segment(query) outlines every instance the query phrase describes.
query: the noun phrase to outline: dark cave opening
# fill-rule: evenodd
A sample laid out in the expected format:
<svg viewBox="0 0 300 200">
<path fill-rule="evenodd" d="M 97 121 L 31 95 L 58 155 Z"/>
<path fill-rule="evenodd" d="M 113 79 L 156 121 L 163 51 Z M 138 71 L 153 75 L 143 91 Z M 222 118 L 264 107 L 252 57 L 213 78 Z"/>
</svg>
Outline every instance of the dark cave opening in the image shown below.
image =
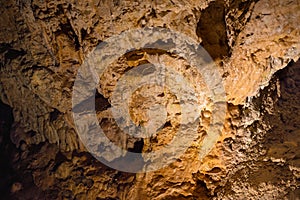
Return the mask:
<svg viewBox="0 0 300 200">
<path fill-rule="evenodd" d="M 203 39 L 201 44 L 214 60 L 217 59 L 221 59 L 226 56 L 230 55 L 229 49 L 226 32 L 225 15 L 225 7 L 224 2 L 218 1 L 212 1 L 209 5 L 201 14 L 200 20 L 197 25 L 196 33 L 199 38 Z"/>
</svg>

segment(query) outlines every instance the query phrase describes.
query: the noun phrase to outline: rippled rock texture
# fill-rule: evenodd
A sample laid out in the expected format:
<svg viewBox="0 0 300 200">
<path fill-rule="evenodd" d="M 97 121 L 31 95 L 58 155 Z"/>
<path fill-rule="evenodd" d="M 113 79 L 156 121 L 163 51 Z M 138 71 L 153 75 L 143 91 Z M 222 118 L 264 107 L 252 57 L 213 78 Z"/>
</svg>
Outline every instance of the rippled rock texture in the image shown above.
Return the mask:
<svg viewBox="0 0 300 200">
<path fill-rule="evenodd" d="M 300 195 L 300 91 L 300 0 L 205 0 L 193 1 L 187 0 L 153 1 L 90 0 L 86 1 L 1 0 L 0 35 L 0 153 L 1 159 L 0 190 L 6 199 L 298 199 Z M 171 164 L 156 171 L 138 174 L 121 172 L 107 167 L 92 156 L 85 148 L 76 132 L 72 114 L 72 94 L 74 82 L 80 66 L 97 45 L 109 38 L 124 31 L 144 27 L 163 27 L 183 33 L 203 46 L 212 57 L 221 75 L 226 94 L 226 113 L 223 129 L 212 149 L 203 159 L 199 160 L 198 155 L 202 138 L 206 133 L 213 113 L 208 100 L 201 112 L 201 123 L 197 132 L 199 136 L 180 158 Z M 158 116 L 145 114 L 150 105 L 159 104 L 167 107 L 166 117 L 167 121 L 155 136 L 145 139 L 139 139 L 120 136 L 121 132 L 111 113 L 111 95 L 118 81 L 127 71 L 140 65 L 149 63 L 154 59 L 163 60 L 188 78 L 199 92 L 207 90 L 200 77 L 193 76 L 192 69 L 183 59 L 164 51 L 148 49 L 125 54 L 110 65 L 109 69 L 103 73 L 95 98 L 95 107 L 100 125 L 109 139 L 129 151 L 142 153 L 156 150 L 169 143 L 178 127 L 184 107 L 180 107 L 175 96 L 168 89 L 151 87 L 138 89 L 132 96 L 132 100 L 129 106 L 131 118 L 136 125 L 144 125 Z"/>
</svg>

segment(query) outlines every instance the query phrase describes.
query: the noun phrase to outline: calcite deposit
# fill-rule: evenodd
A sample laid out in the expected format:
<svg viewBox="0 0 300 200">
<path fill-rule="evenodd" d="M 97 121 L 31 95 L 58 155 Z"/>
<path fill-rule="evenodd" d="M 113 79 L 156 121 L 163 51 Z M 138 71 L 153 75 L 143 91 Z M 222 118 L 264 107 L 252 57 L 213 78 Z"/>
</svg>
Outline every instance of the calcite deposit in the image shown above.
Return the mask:
<svg viewBox="0 0 300 200">
<path fill-rule="evenodd" d="M 88 0 L 84 1 L 62 0 L 57 1 L 43 0 L 1 0 L 0 5 L 0 110 L 0 195 L 5 199 L 151 199 L 299 199 L 300 195 L 300 72 L 300 0 L 188 0 L 152 1 Z M 214 130 L 218 138 L 204 156 L 199 156 L 205 146 L 205 138 L 216 114 L 214 110 L 218 105 L 209 94 L 209 89 L 201 74 L 197 74 L 194 66 L 181 56 L 161 49 L 137 49 L 127 52 L 112 62 L 100 76 L 92 77 L 99 81 L 93 99 L 97 119 L 104 133 L 110 141 L 127 151 L 144 154 L 161 149 L 172 141 L 180 126 L 184 115 L 190 108 L 183 106 L 170 88 L 152 85 L 146 85 L 135 90 L 130 97 L 128 113 L 133 125 L 142 128 L 149 137 L 143 138 L 126 134 L 127 121 L 123 124 L 116 119 L 112 111 L 112 104 L 117 105 L 124 103 L 112 99 L 115 89 L 126 89 L 122 77 L 129 73 L 130 78 L 143 78 L 136 69 L 141 65 L 146 66 L 145 75 L 152 74 L 151 64 L 163 63 L 185 77 L 195 91 L 196 99 L 201 104 L 197 109 L 199 122 L 195 137 L 191 144 L 180 157 L 169 157 L 173 162 L 153 171 L 145 170 L 141 173 L 130 173 L 111 168 L 96 159 L 81 139 L 74 122 L 73 113 L 83 113 L 94 106 L 83 102 L 80 106 L 72 105 L 73 89 L 79 70 L 96 47 L 114 36 L 131 30 L 150 27 L 163 28 L 179 32 L 204 47 L 211 57 L 220 75 L 220 83 L 224 89 L 224 114 L 221 128 Z M 127 157 L 124 153 L 109 156 L 110 161 L 117 162 Z M 159 163 L 165 161 L 151 157 L 148 161 Z M 101 151 L 108 146 L 94 146 Z M 89 139 L 97 143 L 97 137 Z M 138 162 L 132 161 L 134 165 L 139 166 Z"/>
</svg>

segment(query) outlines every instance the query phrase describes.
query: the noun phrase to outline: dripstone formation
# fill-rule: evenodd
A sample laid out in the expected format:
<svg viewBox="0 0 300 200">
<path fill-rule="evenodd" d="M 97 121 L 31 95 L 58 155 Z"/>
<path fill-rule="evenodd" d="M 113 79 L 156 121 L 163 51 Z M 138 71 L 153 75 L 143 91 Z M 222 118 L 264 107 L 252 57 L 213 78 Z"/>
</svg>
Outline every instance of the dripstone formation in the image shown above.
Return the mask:
<svg viewBox="0 0 300 200">
<path fill-rule="evenodd" d="M 300 36 L 300 0 L 198 0 L 143 1 L 97 0 L 76 1 L 70 0 L 51 1 L 41 0 L 0 0 L 0 108 L 0 191 L 4 199 L 154 199 L 299 199 L 300 193 Z M 90 53 L 102 42 L 125 31 L 146 27 L 161 27 L 180 32 L 202 45 L 211 56 L 221 76 L 226 94 L 225 99 L 226 111 L 223 128 L 211 151 L 202 159 L 198 160 L 198 154 L 214 113 L 209 97 L 202 105 L 200 125 L 197 131 L 198 136 L 182 156 L 169 165 L 156 171 L 144 173 L 127 173 L 110 168 L 95 159 L 82 143 L 76 131 L 72 113 L 72 92 L 78 70 Z M 101 128 L 111 141 L 129 151 L 143 153 L 158 150 L 171 141 L 179 127 L 184 109 L 170 89 L 155 86 L 141 87 L 132 94 L 129 109 L 130 117 L 135 125 L 142 126 L 161 116 L 147 114 L 147 108 L 158 104 L 166 107 L 166 121 L 157 134 L 145 139 L 122 135 L 122 131 L 116 122 L 111 111 L 112 94 L 122 76 L 137 66 L 150 63 L 155 59 L 164 63 L 186 77 L 197 92 L 205 94 L 207 89 L 200 76 L 193 74 L 193 66 L 179 56 L 157 49 L 143 49 L 126 53 L 108 66 L 100 78 L 95 97 L 95 109 Z"/>
</svg>

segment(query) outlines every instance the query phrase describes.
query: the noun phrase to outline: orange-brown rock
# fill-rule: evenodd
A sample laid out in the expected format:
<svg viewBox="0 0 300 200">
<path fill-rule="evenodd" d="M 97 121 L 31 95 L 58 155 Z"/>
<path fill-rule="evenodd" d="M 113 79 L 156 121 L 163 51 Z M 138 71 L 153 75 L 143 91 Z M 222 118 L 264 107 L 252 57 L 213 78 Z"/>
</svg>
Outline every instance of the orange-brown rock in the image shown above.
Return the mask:
<svg viewBox="0 0 300 200">
<path fill-rule="evenodd" d="M 185 199 L 297 199 L 300 195 L 300 119 L 298 115 L 300 108 L 300 11 L 300 0 L 202 0 L 140 1 L 101 0 L 75 1 L 71 0 L 45 1 L 10 0 L 0 2 L 0 101 L 0 180 L 0 190 L 6 199 Z M 146 127 L 146 133 L 151 134 L 154 129 L 160 130 L 150 138 L 142 139 L 124 135 L 111 113 L 112 94 L 121 78 L 127 71 L 142 65 L 160 61 L 185 76 L 197 93 L 204 96 L 199 112 L 201 122 L 196 132 L 197 137 L 183 155 L 168 166 L 152 172 L 132 174 L 111 169 L 94 158 L 85 147 L 75 129 L 72 113 L 72 92 L 77 73 L 81 65 L 98 44 L 113 36 L 128 30 L 144 27 L 163 27 L 183 33 L 203 46 L 212 57 L 221 75 L 226 94 L 226 116 L 221 134 L 211 150 L 204 158 L 199 159 L 199 150 L 206 145 L 202 143 L 214 114 L 212 100 L 206 96 L 208 88 L 200 75 L 195 76 L 195 69 L 183 58 L 165 51 L 145 49 L 127 53 L 111 64 L 99 79 L 95 100 L 97 117 L 102 128 L 110 140 L 127 150 L 142 153 L 158 150 L 171 141 L 179 127 L 184 109 L 170 89 L 156 86 L 142 87 L 132 93 L 129 114 L 134 124 Z M 150 106 L 161 104 L 166 108 L 159 116 L 149 110 Z M 162 116 L 167 120 L 163 126 L 159 126 Z M 164 162 L 152 156 L 151 162 Z M 120 159 L 117 155 L 111 160 Z"/>
</svg>

